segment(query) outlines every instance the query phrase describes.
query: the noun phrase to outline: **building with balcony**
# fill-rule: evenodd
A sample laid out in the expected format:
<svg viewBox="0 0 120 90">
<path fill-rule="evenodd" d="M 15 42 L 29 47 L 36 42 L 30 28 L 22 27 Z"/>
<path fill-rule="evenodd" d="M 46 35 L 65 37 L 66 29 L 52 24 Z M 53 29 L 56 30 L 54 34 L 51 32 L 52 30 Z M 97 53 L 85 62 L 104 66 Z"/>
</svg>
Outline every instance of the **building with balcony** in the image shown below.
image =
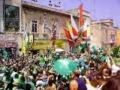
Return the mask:
<svg viewBox="0 0 120 90">
<path fill-rule="evenodd" d="M 9 34 L 14 37 L 16 35 L 15 39 L 17 40 L 15 41 L 17 45 L 16 48 L 20 49 L 22 46 L 21 44 L 24 37 L 24 35 L 26 32 L 32 37 L 30 41 L 34 41 L 34 43 L 31 43 L 29 49 L 32 49 L 37 50 L 51 48 L 53 44 L 53 40 L 52 39 L 55 33 L 55 48 L 60 47 L 58 48 L 63 48 L 67 50 L 69 50 L 69 46 L 67 42 L 66 38 L 64 34 L 64 29 L 66 26 L 66 21 L 70 22 L 70 15 L 72 14 L 75 20 L 78 27 L 79 29 L 79 15 L 71 12 L 70 11 L 66 11 L 59 9 L 51 8 L 53 7 L 44 6 L 39 3 L 35 0 L 1 0 L 1 4 L 0 11 L 3 13 L 0 13 L 0 32 L 4 34 L 1 34 L 6 38 L 7 35 L 5 34 Z M 84 14 L 86 14 L 83 16 L 89 20 L 91 20 L 89 12 L 85 12 Z M 32 40 L 33 39 L 35 40 Z"/>
</svg>

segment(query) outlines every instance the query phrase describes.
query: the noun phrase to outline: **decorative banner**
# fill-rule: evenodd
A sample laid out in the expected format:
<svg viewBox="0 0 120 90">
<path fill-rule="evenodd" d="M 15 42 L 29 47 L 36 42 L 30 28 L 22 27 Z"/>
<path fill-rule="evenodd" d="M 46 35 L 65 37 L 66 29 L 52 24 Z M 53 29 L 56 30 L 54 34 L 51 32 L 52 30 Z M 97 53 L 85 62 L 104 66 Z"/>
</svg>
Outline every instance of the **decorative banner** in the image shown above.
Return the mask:
<svg viewBox="0 0 120 90">
<path fill-rule="evenodd" d="M 34 40 L 34 42 L 32 46 L 32 49 L 36 50 L 39 49 L 47 49 L 51 47 L 52 45 L 52 41 L 50 40 Z M 65 41 L 63 40 L 55 40 L 55 47 L 58 48 L 65 48 Z"/>
<path fill-rule="evenodd" d="M 25 46 L 27 49 L 29 46 L 29 34 L 26 32 L 24 32 L 24 36 Z"/>
<path fill-rule="evenodd" d="M 34 39 L 33 34 L 29 34 L 29 42 L 32 43 L 34 42 Z"/>
<path fill-rule="evenodd" d="M 22 38 L 22 52 L 25 56 L 26 52 L 26 47 L 24 38 Z"/>
<path fill-rule="evenodd" d="M 52 42 L 50 41 L 52 40 L 34 40 L 34 42 L 32 46 L 32 49 L 36 50 L 39 49 L 46 49 L 50 47 L 51 47 Z"/>
<path fill-rule="evenodd" d="M 65 41 L 63 40 L 56 40 L 55 43 L 56 48 L 65 48 Z"/>
</svg>

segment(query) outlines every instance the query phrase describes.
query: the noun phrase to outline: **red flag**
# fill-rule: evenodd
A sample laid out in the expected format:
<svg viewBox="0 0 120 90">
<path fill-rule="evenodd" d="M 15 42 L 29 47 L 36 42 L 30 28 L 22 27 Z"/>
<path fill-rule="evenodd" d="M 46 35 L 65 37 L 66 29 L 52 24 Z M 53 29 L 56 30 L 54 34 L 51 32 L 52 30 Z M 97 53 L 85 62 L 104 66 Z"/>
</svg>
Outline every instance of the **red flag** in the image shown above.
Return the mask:
<svg viewBox="0 0 120 90">
<path fill-rule="evenodd" d="M 67 29 L 64 29 L 64 32 L 67 39 L 72 39 L 70 33 Z"/>
<path fill-rule="evenodd" d="M 74 36 L 78 36 L 79 32 L 78 34 L 78 29 L 74 19 L 72 15 L 71 14 L 71 19 L 72 31 L 74 35 Z"/>
<path fill-rule="evenodd" d="M 87 31 L 88 30 L 82 32 L 82 38 L 85 39 L 87 38 Z"/>
<path fill-rule="evenodd" d="M 83 10 L 83 4 L 81 4 L 79 8 L 80 18 L 79 16 L 80 25 L 82 26 L 84 23 Z"/>
<path fill-rule="evenodd" d="M 90 30 L 90 23 L 86 18 L 86 22 L 85 20 L 82 33 L 82 38 L 87 39 L 89 33 L 88 33 Z"/>
<path fill-rule="evenodd" d="M 73 40 L 66 40 L 68 41 L 70 46 L 73 47 L 75 46 L 75 41 Z"/>
<path fill-rule="evenodd" d="M 73 34 L 76 36 L 78 36 L 79 33 L 75 31 L 77 30 L 73 27 L 72 28 Z"/>
<path fill-rule="evenodd" d="M 75 44 L 74 40 L 72 40 L 70 33 L 67 29 L 64 29 L 65 37 L 66 35 L 67 41 L 68 41 L 70 46 L 73 47 Z"/>
</svg>

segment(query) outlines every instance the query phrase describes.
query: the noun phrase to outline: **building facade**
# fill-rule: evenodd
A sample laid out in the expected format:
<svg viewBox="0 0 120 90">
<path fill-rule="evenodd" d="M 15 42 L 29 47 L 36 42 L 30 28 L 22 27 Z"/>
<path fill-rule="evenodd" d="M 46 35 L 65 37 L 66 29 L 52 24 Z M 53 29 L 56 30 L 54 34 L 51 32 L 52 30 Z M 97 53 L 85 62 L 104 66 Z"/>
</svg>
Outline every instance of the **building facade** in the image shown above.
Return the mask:
<svg viewBox="0 0 120 90">
<path fill-rule="evenodd" d="M 15 58 L 17 53 L 15 52 L 18 52 L 19 47 L 21 47 L 21 41 L 22 33 L 19 33 L 20 29 L 20 13 L 21 1 L 19 0 L 0 0 L 0 42 L 3 42 L 0 45 L 0 51 L 5 51 L 0 53 L 0 54 L 4 54 L 2 53 L 6 52 L 8 57 L 13 58 Z"/>
<path fill-rule="evenodd" d="M 100 47 L 109 47 L 115 45 L 116 45 L 116 33 L 118 29 L 119 28 L 114 27 L 113 24 L 113 20 L 111 19 L 104 19 L 102 20 L 96 21 L 92 21 L 91 25 L 92 31 L 92 37 L 91 42 L 97 46 Z"/>
<path fill-rule="evenodd" d="M 69 46 L 66 40 L 64 33 L 64 28 L 66 28 L 66 22 L 70 22 L 70 15 L 72 14 L 75 20 L 78 27 L 79 29 L 79 15 L 71 12 L 65 11 L 62 10 L 49 7 L 40 5 L 37 1 L 31 0 L 0 0 L 0 11 L 3 13 L 0 13 L 0 31 L 2 32 L 1 37 L 7 38 L 8 36 L 15 37 L 14 43 L 16 43 L 16 48 L 18 49 L 22 48 L 23 45 L 22 45 L 25 34 L 26 33 L 27 33 L 32 37 L 28 39 L 32 41 L 28 43 L 31 43 L 29 48 L 32 49 L 42 49 L 51 48 L 54 43 L 55 48 L 63 48 L 67 50 L 69 50 Z M 84 17 L 88 19 L 90 22 L 90 17 L 89 12 L 85 12 L 84 15 L 85 13 Z M 52 37 L 56 36 L 55 37 L 55 38 Z M 2 38 L 1 41 L 3 41 Z M 8 41 L 7 39 L 6 42 Z M 33 38 L 34 40 L 32 40 Z M 34 41 L 34 43 L 32 42 Z"/>
<path fill-rule="evenodd" d="M 22 4 L 22 27 L 23 25 L 22 31 L 26 31 L 30 33 L 33 33 L 34 37 L 34 43 L 35 44 L 31 45 L 31 47 L 36 50 L 37 49 L 44 49 L 53 47 L 53 43 L 54 44 L 54 48 L 62 48 L 68 50 L 69 48 L 69 46 L 66 40 L 64 33 L 64 28 L 66 28 L 66 22 L 70 22 L 70 13 L 64 11 L 60 11 L 56 9 L 51 8 L 39 5 L 38 4 L 25 1 L 23 1 Z M 74 16 L 74 18 L 76 22 L 76 23 L 78 27 L 78 23 L 77 23 L 79 19 L 77 16 Z M 55 34 L 55 38 L 54 39 L 56 40 L 52 40 L 54 34 Z"/>
</svg>

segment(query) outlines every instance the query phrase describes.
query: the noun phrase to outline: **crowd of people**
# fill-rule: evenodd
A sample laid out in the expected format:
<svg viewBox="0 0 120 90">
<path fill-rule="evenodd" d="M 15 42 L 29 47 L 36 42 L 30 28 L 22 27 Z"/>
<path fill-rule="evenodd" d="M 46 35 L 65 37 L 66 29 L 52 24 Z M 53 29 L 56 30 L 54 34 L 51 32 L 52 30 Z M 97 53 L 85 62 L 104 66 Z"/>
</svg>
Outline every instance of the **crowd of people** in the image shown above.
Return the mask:
<svg viewBox="0 0 120 90">
<path fill-rule="evenodd" d="M 89 57 L 93 55 L 86 50 L 83 52 L 76 53 L 66 52 L 65 51 L 58 53 L 58 52 L 43 54 L 44 53 L 41 54 L 39 53 L 35 55 L 30 54 L 26 56 L 17 57 L 15 61 L 14 59 L 3 60 L 0 57 L 0 90 L 120 90 L 120 85 L 119 87 L 120 81 L 120 67 L 115 64 L 113 59 L 110 55 L 104 54 L 108 57 L 103 61 L 99 61 L 92 60 L 95 58 L 91 58 Z M 57 73 L 53 67 L 53 65 L 55 61 L 61 59 L 65 59 L 63 58 L 68 58 L 72 60 L 76 63 L 77 63 L 77 68 L 69 75 L 64 76 Z"/>
</svg>

